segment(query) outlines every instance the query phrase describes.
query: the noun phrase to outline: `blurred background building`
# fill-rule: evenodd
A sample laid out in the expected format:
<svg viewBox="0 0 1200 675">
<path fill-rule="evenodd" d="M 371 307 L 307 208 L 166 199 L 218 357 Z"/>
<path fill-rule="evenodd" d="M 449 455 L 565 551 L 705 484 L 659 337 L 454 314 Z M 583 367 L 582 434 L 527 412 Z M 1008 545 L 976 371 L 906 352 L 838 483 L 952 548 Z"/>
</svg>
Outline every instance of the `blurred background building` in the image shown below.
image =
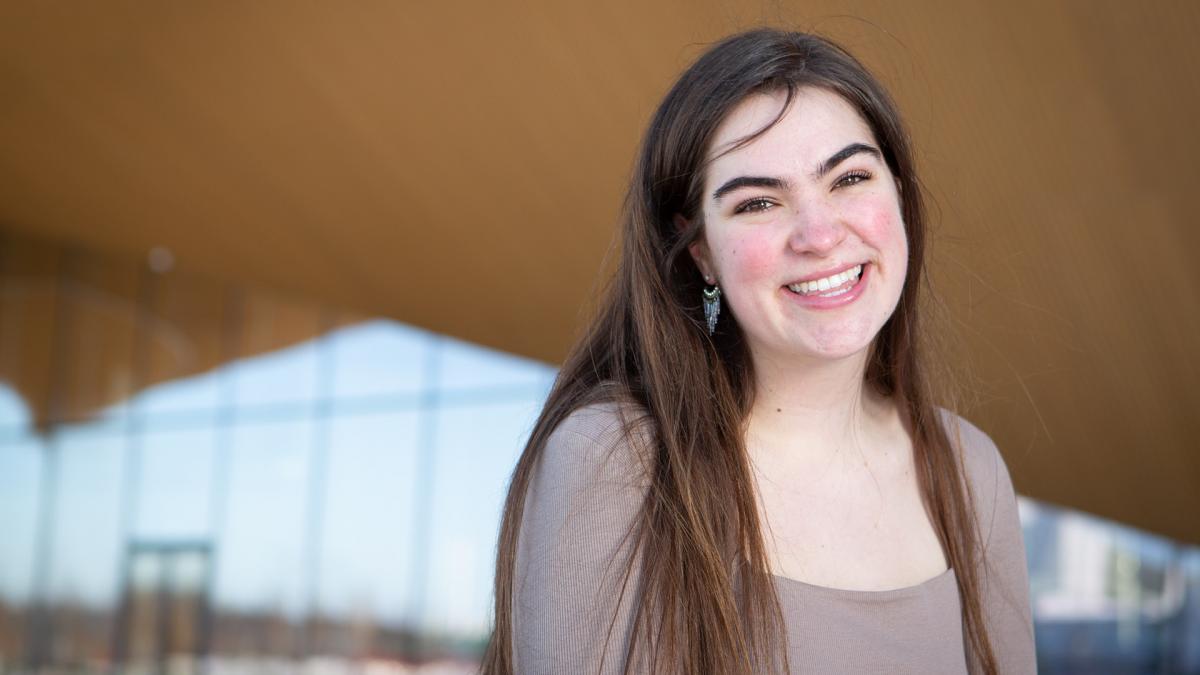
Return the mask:
<svg viewBox="0 0 1200 675">
<path fill-rule="evenodd" d="M 936 226 L 930 263 L 953 362 L 973 394 L 961 412 L 991 434 L 1003 451 L 1021 498 L 1041 673 L 1200 673 L 1200 469 L 1196 342 L 1200 320 L 1200 274 L 1190 260 L 1200 247 L 1191 201 L 1200 148 L 1195 5 L 1074 2 L 993 7 L 898 3 L 674 3 L 411 6 L 385 2 L 297 6 L 281 2 L 174 5 L 44 3 L 0 5 L 0 673 L 346 673 L 471 672 L 488 637 L 494 543 L 506 481 L 555 373 L 608 270 L 621 192 L 641 129 L 672 78 L 714 38 L 760 22 L 818 31 L 844 42 L 885 80 L 909 117 Z"/>
</svg>

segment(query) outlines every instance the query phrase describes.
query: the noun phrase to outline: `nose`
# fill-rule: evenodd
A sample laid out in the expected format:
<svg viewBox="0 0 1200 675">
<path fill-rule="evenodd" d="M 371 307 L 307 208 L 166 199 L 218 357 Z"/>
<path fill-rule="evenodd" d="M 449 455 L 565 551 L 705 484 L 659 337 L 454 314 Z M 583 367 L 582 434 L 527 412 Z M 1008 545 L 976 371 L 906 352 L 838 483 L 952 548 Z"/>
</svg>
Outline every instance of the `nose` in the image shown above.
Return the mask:
<svg viewBox="0 0 1200 675">
<path fill-rule="evenodd" d="M 792 215 L 793 219 L 788 244 L 790 249 L 797 253 L 809 253 L 822 256 L 836 249 L 848 235 L 848 228 L 837 212 L 822 205 L 810 205 L 805 208 L 796 210 Z"/>
</svg>

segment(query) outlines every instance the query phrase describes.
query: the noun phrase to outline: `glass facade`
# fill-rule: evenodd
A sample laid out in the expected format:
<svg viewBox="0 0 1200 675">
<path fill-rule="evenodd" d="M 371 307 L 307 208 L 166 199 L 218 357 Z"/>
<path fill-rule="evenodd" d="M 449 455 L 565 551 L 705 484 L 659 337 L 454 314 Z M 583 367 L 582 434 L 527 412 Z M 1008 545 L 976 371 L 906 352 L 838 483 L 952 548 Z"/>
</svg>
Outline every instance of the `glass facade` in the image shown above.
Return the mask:
<svg viewBox="0 0 1200 675">
<path fill-rule="evenodd" d="M 153 669 L 160 658 L 186 669 L 186 655 L 206 652 L 246 663 L 321 659 L 330 663 L 380 659 L 401 664 L 458 662 L 467 671 L 487 637 L 495 537 L 507 479 L 554 375 L 554 369 L 387 321 L 367 321 L 331 331 L 304 344 L 222 366 L 217 371 L 148 388 L 120 405 L 125 412 L 102 411 L 95 422 L 56 424 L 45 434 L 35 433 L 18 397 L 5 388 L 0 453 L 0 599 L 4 606 L 2 657 L 6 673 L 36 663 L 67 668 L 103 667 L 120 657 L 132 668 Z"/>
<path fill-rule="evenodd" d="M 0 256 L 0 367 L 0 672 L 86 672 L 119 666 L 125 672 L 229 672 L 360 671 L 365 666 L 391 672 L 470 672 L 487 638 L 495 535 L 508 476 L 555 374 L 553 368 L 389 321 L 377 320 L 194 275 L 137 273 L 137 265 L 98 254 L 19 239 Z"/>
<path fill-rule="evenodd" d="M 0 672 L 174 672 L 473 672 L 488 636 L 494 547 L 507 480 L 555 374 L 554 368 L 406 326 L 195 277 L 137 274 L 98 255 L 77 252 L 63 258 L 49 277 L 15 274 L 11 257 L 0 290 L 0 555 Z M 1041 673 L 1200 673 L 1200 550 L 1022 497 Z"/>
</svg>

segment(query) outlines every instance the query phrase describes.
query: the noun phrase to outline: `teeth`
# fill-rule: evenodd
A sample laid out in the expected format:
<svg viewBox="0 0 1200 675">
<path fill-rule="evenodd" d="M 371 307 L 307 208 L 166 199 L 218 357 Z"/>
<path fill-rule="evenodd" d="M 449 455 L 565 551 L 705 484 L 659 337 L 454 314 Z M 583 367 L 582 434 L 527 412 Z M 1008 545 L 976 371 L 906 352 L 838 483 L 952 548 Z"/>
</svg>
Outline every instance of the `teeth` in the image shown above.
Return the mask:
<svg viewBox="0 0 1200 675">
<path fill-rule="evenodd" d="M 860 264 L 853 268 L 832 276 L 812 281 L 788 285 L 789 289 L 799 294 L 806 295 L 821 293 L 826 297 L 843 293 L 849 289 L 827 294 L 822 293 L 832 288 L 837 288 L 853 280 L 857 280 L 861 274 L 863 266 Z"/>
</svg>

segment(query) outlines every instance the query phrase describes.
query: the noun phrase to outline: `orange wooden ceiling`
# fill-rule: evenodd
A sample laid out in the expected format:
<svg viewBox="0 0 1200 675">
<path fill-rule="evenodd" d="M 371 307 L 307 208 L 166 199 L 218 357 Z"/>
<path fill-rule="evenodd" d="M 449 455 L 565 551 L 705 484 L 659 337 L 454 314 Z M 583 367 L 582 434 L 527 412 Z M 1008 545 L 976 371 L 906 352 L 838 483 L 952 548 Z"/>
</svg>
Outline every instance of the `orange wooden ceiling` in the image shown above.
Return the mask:
<svg viewBox="0 0 1200 675">
<path fill-rule="evenodd" d="M 891 86 L 909 119 L 934 207 L 933 275 L 971 360 L 980 406 L 971 415 L 1000 442 L 1021 492 L 1200 543 L 1200 471 L 1196 339 L 1200 331 L 1200 275 L 1190 260 L 1200 248 L 1200 231 L 1188 199 L 1198 181 L 1198 17 L 1195 3 L 850 3 L 823 1 L 799 3 L 290 3 L 41 2 L 0 4 L 0 226 L 140 257 L 153 246 L 168 246 L 183 269 L 293 292 L 553 362 L 565 353 L 598 286 L 638 135 L 672 78 L 712 39 L 761 22 L 817 30 L 847 43 Z"/>
</svg>

